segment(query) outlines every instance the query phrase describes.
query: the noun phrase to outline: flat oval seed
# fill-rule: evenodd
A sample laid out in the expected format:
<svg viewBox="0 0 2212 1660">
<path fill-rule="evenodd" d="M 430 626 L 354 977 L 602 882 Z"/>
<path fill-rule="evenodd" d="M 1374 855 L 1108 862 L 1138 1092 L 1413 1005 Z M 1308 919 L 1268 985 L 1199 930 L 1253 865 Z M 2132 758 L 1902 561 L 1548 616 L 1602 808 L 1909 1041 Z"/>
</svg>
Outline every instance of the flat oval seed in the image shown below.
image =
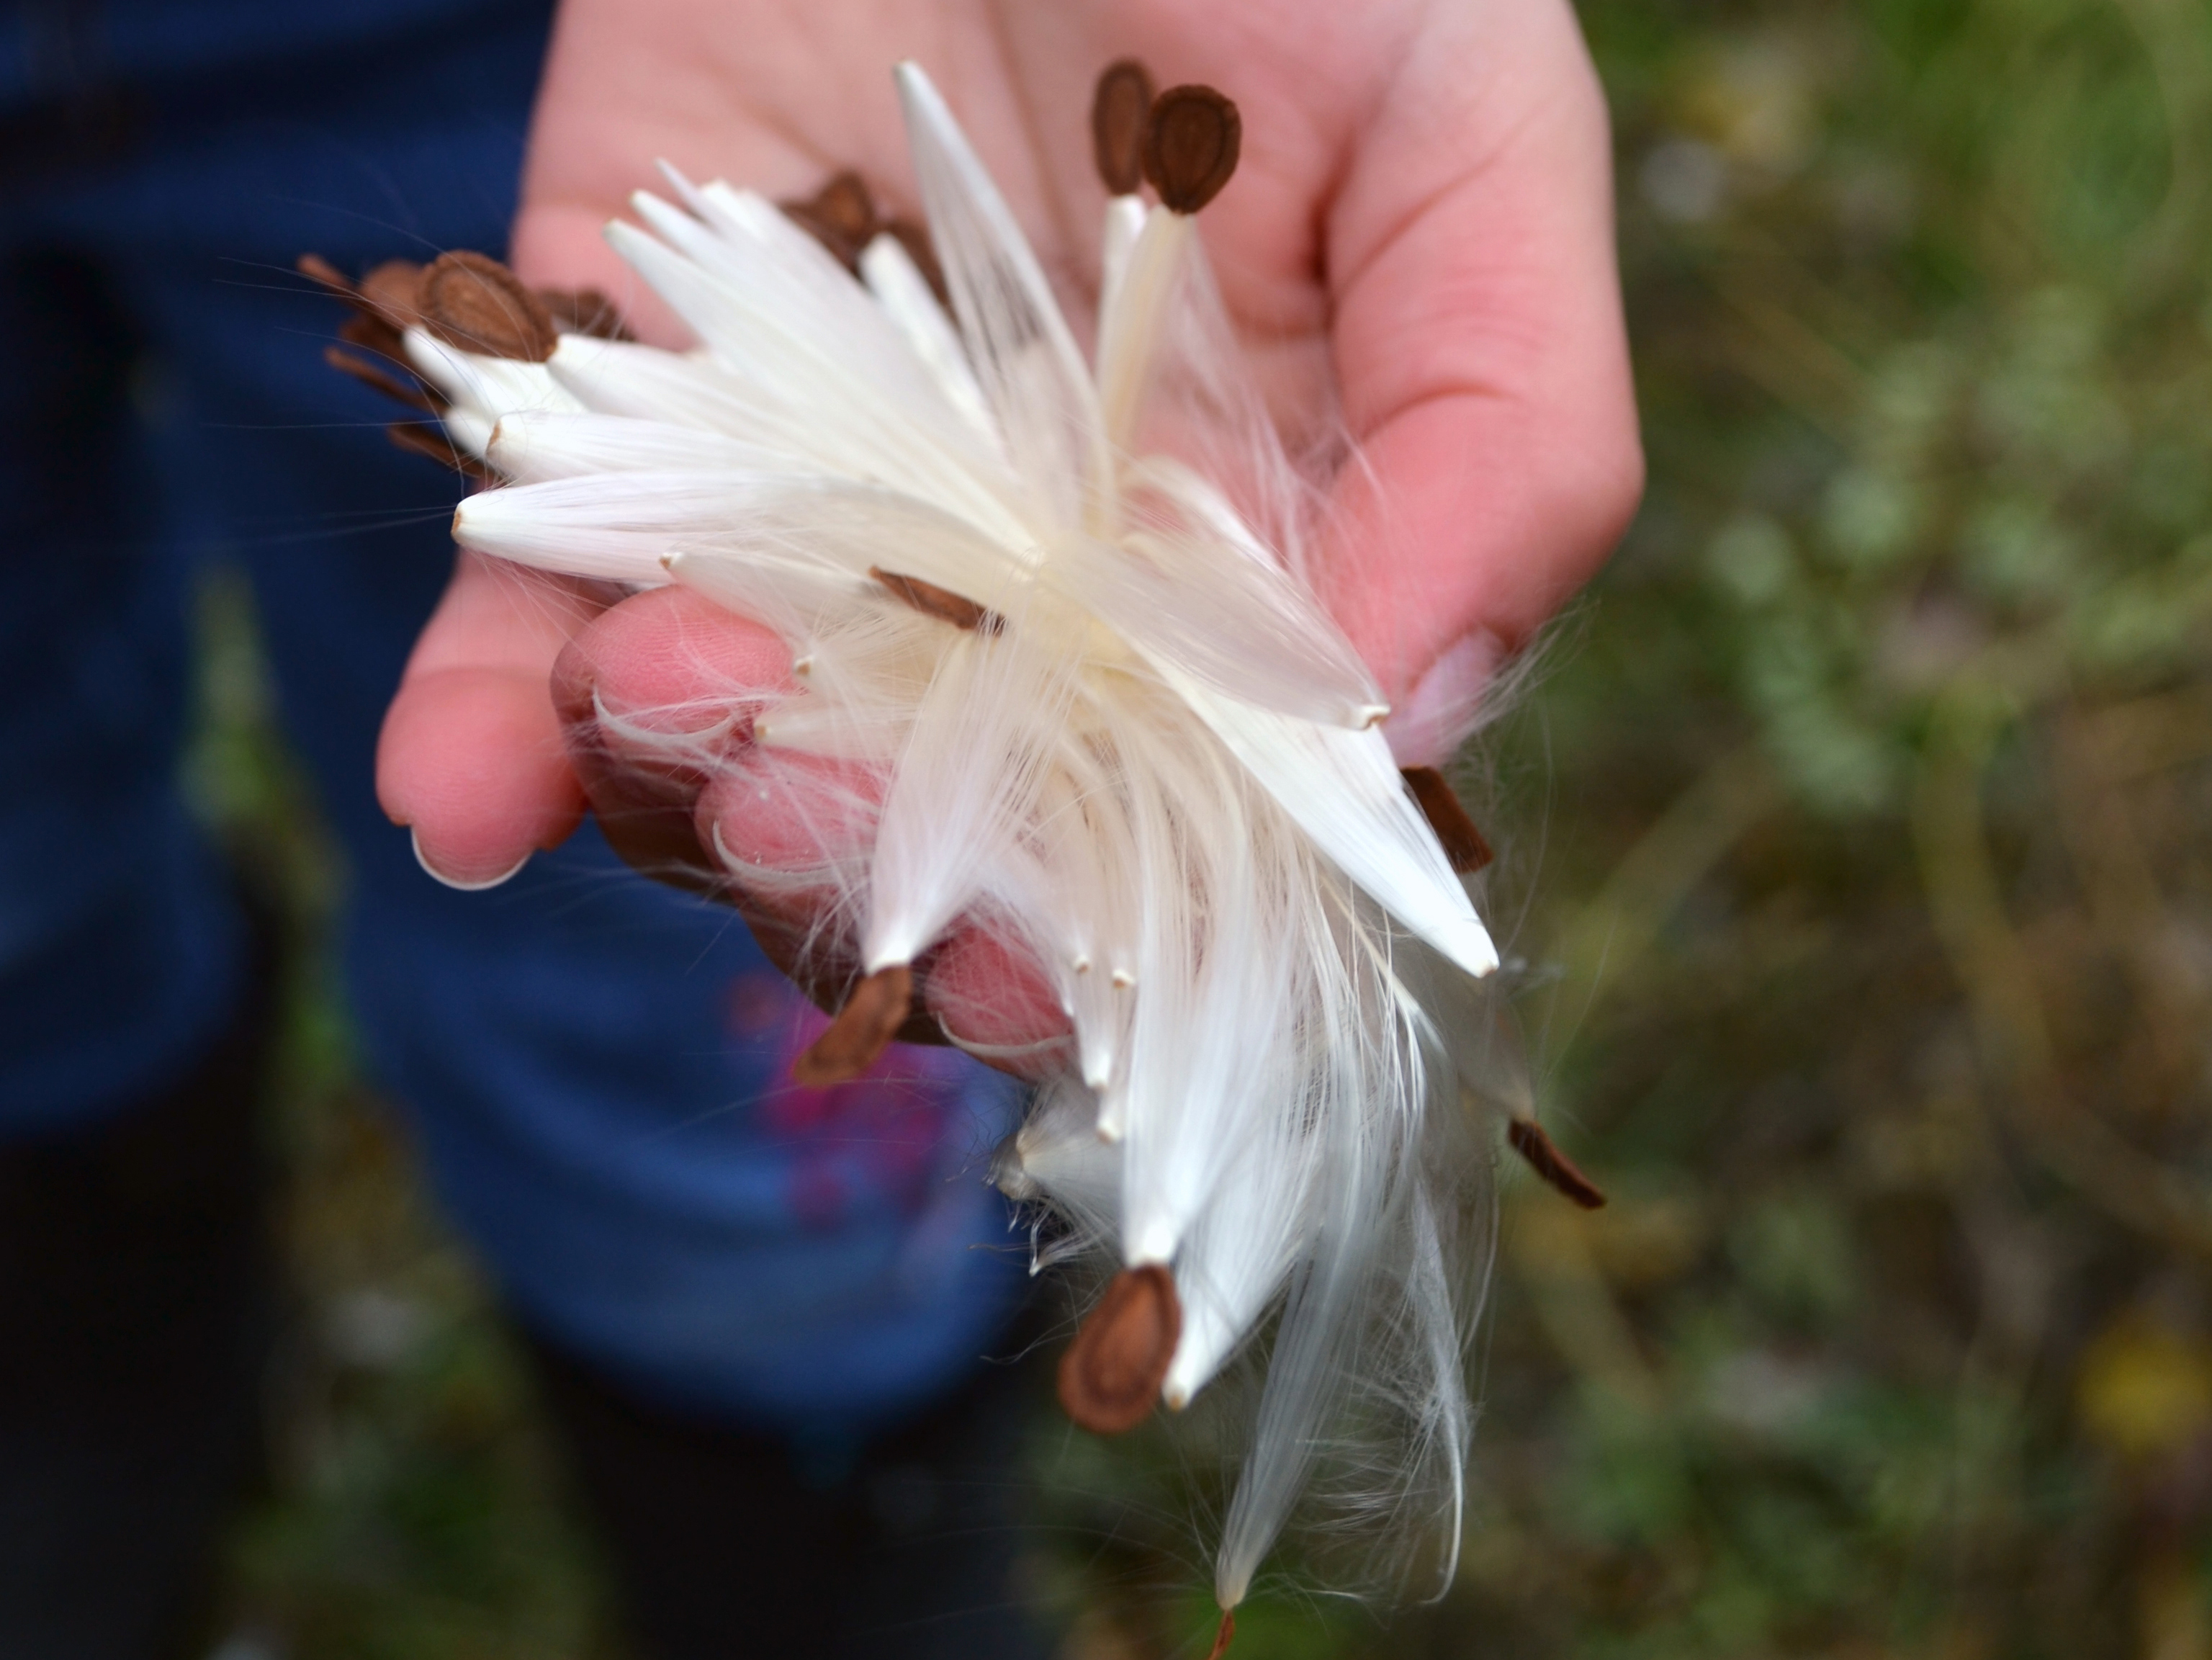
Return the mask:
<svg viewBox="0 0 2212 1660">
<path fill-rule="evenodd" d="M 1440 771 L 1431 767 L 1401 768 L 1401 775 L 1456 874 L 1467 874 L 1481 870 L 1493 860 L 1492 849 Z"/>
<path fill-rule="evenodd" d="M 361 302 L 392 328 L 403 330 L 419 322 L 424 267 L 408 260 L 396 259 L 382 263 L 368 272 L 359 285 Z"/>
<path fill-rule="evenodd" d="M 877 218 L 874 205 L 865 183 L 858 173 L 848 169 L 834 175 L 811 202 L 810 207 L 831 229 L 856 246 L 862 246 L 873 234 Z"/>
<path fill-rule="evenodd" d="M 872 1066 L 907 1019 L 912 1003 L 913 972 L 903 964 L 884 968 L 861 980 L 827 1029 L 793 1062 L 792 1076 L 802 1086 L 820 1087 L 855 1079 Z"/>
<path fill-rule="evenodd" d="M 1064 1410 L 1077 1426 L 1098 1434 L 1117 1434 L 1136 1426 L 1152 1411 L 1180 1337 L 1182 1316 L 1172 1278 L 1165 1266 L 1152 1264 L 1119 1272 L 1082 1325 L 1058 1368 L 1058 1395 Z"/>
<path fill-rule="evenodd" d="M 1547 1133 L 1532 1120 L 1516 1118 L 1509 1122 L 1508 1141 L 1542 1180 L 1576 1204 L 1588 1210 L 1603 1207 L 1607 1201 L 1602 1191 L 1553 1143 Z"/>
<path fill-rule="evenodd" d="M 1134 193 L 1144 179 L 1144 150 L 1153 98 L 1152 79 L 1142 64 L 1132 58 L 1115 61 L 1102 73 L 1096 85 L 1091 115 L 1095 162 L 1103 182 L 1109 193 L 1119 196 Z"/>
<path fill-rule="evenodd" d="M 860 254 L 879 228 L 877 210 L 863 179 L 849 168 L 837 173 L 812 198 L 786 200 L 777 204 L 783 212 L 806 230 L 849 270 L 857 271 Z"/>
<path fill-rule="evenodd" d="M 1004 620 L 999 614 L 957 593 L 918 578 L 891 572 L 871 567 L 870 575 L 896 598 L 917 611 L 963 629 L 996 635 L 1003 630 Z"/>
<path fill-rule="evenodd" d="M 628 341 L 635 339 L 610 299 L 598 289 L 566 289 L 541 288 L 533 291 L 553 320 L 557 331 L 600 338 Z"/>
<path fill-rule="evenodd" d="M 440 426 L 426 423 L 395 423 L 386 426 L 386 437 L 398 448 L 435 461 L 466 476 L 480 479 L 489 478 L 489 471 L 480 459 L 456 447 Z"/>
<path fill-rule="evenodd" d="M 326 347 L 323 356 L 327 365 L 351 377 L 390 398 L 431 415 L 443 414 L 442 406 L 416 386 L 404 381 L 372 362 L 356 356 L 334 346 Z"/>
<path fill-rule="evenodd" d="M 1228 182 L 1237 167 L 1241 148 L 1241 118 L 1233 102 L 1212 87 L 1194 84 L 1170 88 L 1155 99 L 1147 127 L 1144 153 L 1145 173 L 1166 207 L 1177 213 L 1194 214 L 1209 203 Z"/>
<path fill-rule="evenodd" d="M 420 321 L 417 298 L 423 267 L 407 260 L 391 260 L 378 265 L 356 284 L 319 256 L 309 252 L 298 258 L 296 269 L 355 307 L 359 315 L 388 327 L 394 334 Z"/>
<path fill-rule="evenodd" d="M 544 362 L 552 355 L 559 337 L 550 313 L 508 268 L 488 257 L 468 250 L 446 252 L 422 274 L 417 296 L 426 328 L 438 339 L 458 349 L 485 356 L 526 362 Z"/>
</svg>

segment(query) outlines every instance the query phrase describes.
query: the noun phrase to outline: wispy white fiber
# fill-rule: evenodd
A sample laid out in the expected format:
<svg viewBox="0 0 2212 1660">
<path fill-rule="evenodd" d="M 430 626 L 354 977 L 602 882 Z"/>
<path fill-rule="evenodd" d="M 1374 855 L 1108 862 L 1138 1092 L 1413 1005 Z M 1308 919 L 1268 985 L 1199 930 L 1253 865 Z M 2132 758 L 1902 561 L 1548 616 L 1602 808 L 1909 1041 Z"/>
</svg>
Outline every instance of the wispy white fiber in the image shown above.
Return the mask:
<svg viewBox="0 0 2212 1660">
<path fill-rule="evenodd" d="M 788 682 L 739 690 L 752 741 L 705 712 L 675 737 L 632 712 L 601 716 L 629 744 L 660 745 L 773 808 L 787 843 L 714 850 L 747 893 L 865 970 L 917 964 L 954 929 L 981 927 L 1030 960 L 1073 1030 L 1026 1124 L 995 1156 L 994 1179 L 1030 1208 L 1034 1267 L 1085 1254 L 1171 1272 L 1182 1319 L 1162 1395 L 1176 1410 L 1212 1393 L 1248 1430 L 1217 1555 L 1217 1596 L 1234 1607 L 1288 1522 L 1302 1517 L 1360 1580 L 1388 1579 L 1421 1540 L 1446 1578 L 1455 1550 L 1470 1415 L 1461 1364 L 1487 1258 L 1486 1147 L 1470 1128 L 1485 1091 L 1496 950 L 1395 764 L 1374 678 L 1315 599 L 1308 569 L 1317 489 L 1290 460 L 1244 370 L 1193 220 L 1128 195 L 1107 206 L 1095 362 L 1086 362 L 1031 249 L 933 86 L 910 64 L 896 78 L 950 312 L 895 238 L 878 237 L 853 276 L 759 196 L 666 172 L 670 199 L 641 193 L 609 240 L 696 335 L 686 353 L 566 335 L 544 365 L 477 358 L 411 331 L 411 358 L 452 401 L 447 429 L 503 481 L 463 505 L 455 533 L 465 545 L 540 568 L 642 587 L 672 581 L 776 631 L 792 652 Z"/>
<path fill-rule="evenodd" d="M 929 287 L 927 280 L 896 238 L 886 233 L 875 237 L 860 256 L 860 274 L 871 294 L 936 383 L 946 400 L 970 426 L 992 454 L 1003 460 L 998 431 L 955 328 Z"/>
</svg>

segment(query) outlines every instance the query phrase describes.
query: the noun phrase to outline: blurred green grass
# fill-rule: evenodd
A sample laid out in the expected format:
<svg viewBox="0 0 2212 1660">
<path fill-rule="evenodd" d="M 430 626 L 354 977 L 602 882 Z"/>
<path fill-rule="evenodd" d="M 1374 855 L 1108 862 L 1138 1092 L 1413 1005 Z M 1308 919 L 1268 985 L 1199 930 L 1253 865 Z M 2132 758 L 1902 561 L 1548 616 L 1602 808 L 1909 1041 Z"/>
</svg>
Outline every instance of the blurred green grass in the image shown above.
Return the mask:
<svg viewBox="0 0 2212 1660">
<path fill-rule="evenodd" d="M 1623 258 L 1652 475 L 1647 505 L 1613 567 L 1557 632 L 1535 696 L 1485 742 L 1513 949 L 1536 966 L 1518 1003 L 1553 1128 L 1615 1195 L 1590 1218 L 1509 1177 L 1501 1257 L 1485 1346 L 1474 1523 L 1459 1584 L 1440 1604 L 1389 1615 L 1281 1596 L 1243 1620 L 1241 1660 L 1401 1656 L 2143 1657 L 2212 1656 L 2212 1189 L 2207 1113 L 2212 976 L 2212 14 L 2202 0 L 1587 0 L 1581 9 L 1616 112 Z M 518 1368 L 467 1270 L 422 1209 L 403 1152 L 355 1080 L 326 984 L 304 980 L 286 1096 L 300 1321 L 271 1489 L 234 1554 L 240 1622 L 301 1657 L 597 1656 L 616 1651 L 588 1548 L 568 1522 Z M 1078 1618 L 1068 1649 L 1082 1660 L 1204 1651 L 1195 1548 L 1158 1468 L 1089 1457 L 1043 1433 L 1034 1475 L 1073 1546 L 1039 1579 Z M 283 882 L 309 939 L 334 894 L 303 797 L 266 741 L 234 598 L 216 595 L 202 792 Z"/>
</svg>

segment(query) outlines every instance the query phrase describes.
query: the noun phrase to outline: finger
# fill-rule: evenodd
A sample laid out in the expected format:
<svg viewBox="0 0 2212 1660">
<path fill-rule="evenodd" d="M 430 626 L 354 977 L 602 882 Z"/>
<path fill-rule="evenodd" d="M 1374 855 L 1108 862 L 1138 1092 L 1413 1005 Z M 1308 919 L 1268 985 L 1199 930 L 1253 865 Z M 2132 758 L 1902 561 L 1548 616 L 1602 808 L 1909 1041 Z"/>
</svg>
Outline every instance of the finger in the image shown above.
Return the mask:
<svg viewBox="0 0 2212 1660">
<path fill-rule="evenodd" d="M 847 902 L 865 880 L 874 838 L 883 779 L 872 769 L 819 757 L 775 752 L 748 745 L 706 786 L 698 801 L 699 838 L 712 849 L 728 886 L 723 895 L 745 915 L 767 954 L 825 1007 L 834 1012 L 858 971 L 857 935 L 860 920 Z M 918 1005 L 955 1041 L 994 1066 L 1034 1082 L 1061 1063 L 1070 1025 L 1045 974 L 1022 946 L 972 921 L 957 922 L 919 965 Z"/>
<path fill-rule="evenodd" d="M 848 901 L 865 880 L 876 828 L 882 781 L 868 770 L 823 757 L 768 751 L 756 743 L 738 749 L 708 781 L 696 805 L 696 839 L 710 852 L 720 884 L 717 895 L 744 915 L 763 952 L 827 1012 L 836 1012 L 860 973 L 856 917 Z"/>
<path fill-rule="evenodd" d="M 719 865 L 695 830 L 694 811 L 700 792 L 714 772 L 750 736 L 750 719 L 763 702 L 791 689 L 788 653 L 775 635 L 678 587 L 638 594 L 604 613 L 571 641 L 554 666 L 551 696 L 565 728 L 568 752 L 605 836 L 623 856 L 642 872 L 695 889 L 712 891 L 720 881 Z"/>
<path fill-rule="evenodd" d="M 696 179 L 730 178 L 773 197 L 812 192 L 830 173 L 879 154 L 899 154 L 897 109 L 886 88 L 884 68 L 902 54 L 888 47 L 859 55 L 804 46 L 797 60 L 777 50 L 778 19 L 766 15 L 732 28 L 729 9 L 709 0 L 658 0 L 643 27 L 636 6 L 605 1 L 560 6 L 541 79 L 512 246 L 516 270 L 533 283 L 597 286 L 614 300 L 641 340 L 678 349 L 690 344 L 690 331 L 605 244 L 605 222 L 625 212 L 633 190 L 652 184 L 652 163 L 663 158 Z M 834 139 L 820 149 L 785 112 L 791 103 L 812 112 Z"/>
<path fill-rule="evenodd" d="M 1443 38 L 1414 52 L 1410 81 L 1361 140 L 1328 223 L 1329 264 L 1337 289 L 1335 350 L 1346 417 L 1364 462 L 1344 475 L 1333 505 L 1332 605 L 1397 704 L 1418 703 L 1422 678 L 1440 658 L 1456 652 L 1455 678 L 1468 678 L 1468 639 L 1516 648 L 1599 566 L 1627 523 L 1641 489 L 1642 461 L 1612 238 L 1610 146 L 1603 97 L 1568 8 L 1548 3 L 1486 12 L 1492 34 L 1480 55 Z M 1437 9 L 1440 29 L 1468 27 L 1452 9 Z"/>
<path fill-rule="evenodd" d="M 755 906 L 799 924 L 817 919 L 826 946 L 848 951 L 854 918 L 843 915 L 842 896 L 864 888 L 884 781 L 873 770 L 825 757 L 765 749 L 756 743 L 732 755 L 708 782 L 696 802 L 696 832 L 722 874 Z"/>
<path fill-rule="evenodd" d="M 464 551 L 439 607 L 418 641 L 384 721 L 377 757 L 378 800 L 395 823 L 410 828 L 424 868 L 450 885 L 489 886 L 520 868 L 534 849 L 556 847 L 574 830 L 584 810 L 581 789 L 565 755 L 546 679 L 560 648 L 599 607 L 583 587 Z"/>
<path fill-rule="evenodd" d="M 1034 956 L 1004 937 L 972 925 L 956 927 L 931 958 L 922 993 L 926 1006 L 956 1043 L 990 1065 L 1031 1082 L 1043 1082 L 1072 1063 L 1073 1028 L 1056 994 Z"/>
</svg>

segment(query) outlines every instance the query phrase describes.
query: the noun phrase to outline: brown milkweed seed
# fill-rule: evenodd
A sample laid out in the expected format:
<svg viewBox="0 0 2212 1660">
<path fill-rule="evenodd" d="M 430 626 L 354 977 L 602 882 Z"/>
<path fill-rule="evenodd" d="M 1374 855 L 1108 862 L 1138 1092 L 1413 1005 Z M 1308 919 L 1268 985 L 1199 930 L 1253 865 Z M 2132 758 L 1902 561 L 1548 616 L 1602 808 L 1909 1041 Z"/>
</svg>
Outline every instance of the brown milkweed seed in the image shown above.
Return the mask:
<svg viewBox="0 0 2212 1660">
<path fill-rule="evenodd" d="M 396 330 L 403 330 L 421 321 L 421 294 L 425 267 L 404 259 L 394 259 L 380 265 L 365 274 L 359 286 L 360 302 L 365 309 Z"/>
<path fill-rule="evenodd" d="M 1058 1368 L 1058 1396 L 1065 1412 L 1079 1427 L 1099 1434 L 1119 1434 L 1139 1425 L 1152 1410 L 1181 1335 L 1182 1312 L 1170 1274 L 1163 1265 L 1152 1264 L 1119 1272 L 1083 1323 Z"/>
<path fill-rule="evenodd" d="M 870 575 L 896 598 L 919 612 L 948 623 L 964 630 L 996 635 L 1003 629 L 1004 619 L 997 613 L 956 593 L 917 578 L 871 568 Z"/>
<path fill-rule="evenodd" d="M 1241 119 L 1235 104 L 1218 90 L 1200 84 L 1170 88 L 1154 100 L 1146 129 L 1144 149 L 1144 172 L 1166 207 L 1177 213 L 1194 214 L 1209 203 L 1227 183 L 1237 167 L 1241 145 Z"/>
<path fill-rule="evenodd" d="M 814 197 L 779 202 L 781 210 L 807 231 L 849 270 L 857 271 L 859 257 L 880 227 L 873 202 L 860 175 L 848 169 L 835 174 Z"/>
<path fill-rule="evenodd" d="M 434 416 L 442 412 L 438 404 L 417 386 L 410 386 L 373 363 L 346 352 L 333 345 L 325 349 L 324 357 L 326 364 L 394 400 Z"/>
<path fill-rule="evenodd" d="M 457 349 L 485 356 L 526 362 L 544 362 L 552 355 L 558 337 L 553 318 L 541 301 L 506 266 L 478 252 L 455 250 L 444 254 L 422 274 L 417 295 L 424 325 L 435 337 Z"/>
<path fill-rule="evenodd" d="M 793 1063 L 792 1077 L 803 1086 L 819 1087 L 854 1079 L 873 1065 L 907 1019 L 912 1002 L 913 976 L 909 968 L 900 965 L 880 970 L 860 981 L 831 1024 Z"/>
<path fill-rule="evenodd" d="M 1134 193 L 1143 180 L 1145 143 L 1153 99 L 1152 80 L 1142 64 L 1132 58 L 1115 61 L 1102 73 L 1096 85 L 1091 115 L 1095 162 L 1099 174 L 1109 193 L 1118 196 Z"/>
<path fill-rule="evenodd" d="M 1494 859 L 1492 850 L 1441 772 L 1433 767 L 1401 768 L 1401 775 L 1456 873 L 1465 874 L 1481 870 Z"/>
<path fill-rule="evenodd" d="M 1508 1128 L 1508 1141 L 1543 1180 L 1576 1204 L 1586 1209 L 1601 1208 L 1607 1202 L 1604 1195 L 1553 1141 L 1534 1120 L 1513 1119 Z"/>
<path fill-rule="evenodd" d="M 354 283 L 319 255 L 310 252 L 301 255 L 295 262 L 295 269 L 327 290 L 350 302 L 359 301 L 359 289 Z"/>
<path fill-rule="evenodd" d="M 337 331 L 341 341 L 397 368 L 404 380 L 379 365 L 332 348 L 325 349 L 325 359 L 331 366 L 403 404 L 432 415 L 442 413 L 445 400 L 406 364 L 402 330 L 421 319 L 412 301 L 422 268 L 404 261 L 386 262 L 357 284 L 319 256 L 310 253 L 299 258 L 297 269 L 353 308 Z M 412 439 L 394 439 L 404 447 L 416 447 Z"/>
<path fill-rule="evenodd" d="M 600 290 L 589 288 L 574 290 L 542 288 L 532 291 L 552 319 L 557 331 L 616 340 L 635 339 L 611 300 Z"/>
<path fill-rule="evenodd" d="M 357 310 L 339 325 L 338 338 L 346 344 L 398 363 L 405 364 L 403 334 L 379 316 L 366 310 Z"/>
<path fill-rule="evenodd" d="M 398 448 L 438 462 L 458 472 L 478 479 L 489 478 L 489 471 L 479 459 L 455 447 L 441 426 L 426 423 L 394 423 L 385 428 L 388 439 Z"/>
</svg>

